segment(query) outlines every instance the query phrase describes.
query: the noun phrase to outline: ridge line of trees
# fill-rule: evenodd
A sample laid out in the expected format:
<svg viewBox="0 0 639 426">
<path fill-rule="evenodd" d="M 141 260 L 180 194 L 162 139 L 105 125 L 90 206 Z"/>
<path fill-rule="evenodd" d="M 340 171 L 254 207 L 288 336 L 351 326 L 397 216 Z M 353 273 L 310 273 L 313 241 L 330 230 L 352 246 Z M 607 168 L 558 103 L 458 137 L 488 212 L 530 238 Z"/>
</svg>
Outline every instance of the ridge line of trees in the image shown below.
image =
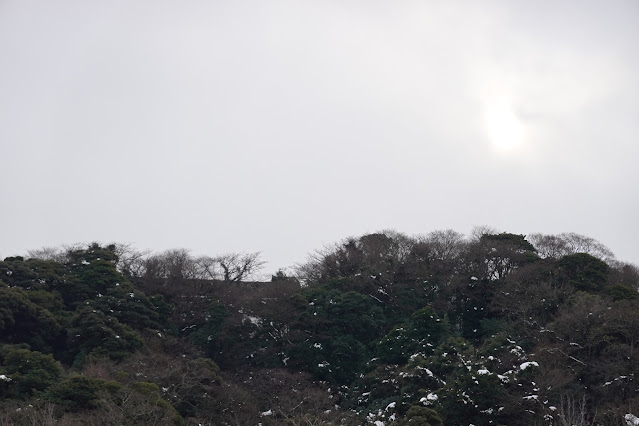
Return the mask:
<svg viewBox="0 0 639 426">
<path fill-rule="evenodd" d="M 570 233 L 554 235 L 504 233 L 483 227 L 466 236 L 449 229 L 413 237 L 390 230 L 349 238 L 313 253 L 289 275 L 280 270 L 267 282 L 252 281 L 264 265 L 258 252 L 195 257 L 182 248 L 153 254 L 125 244 L 90 244 L 35 250 L 28 257 L 10 256 L 0 262 L 0 424 L 105 424 L 308 425 L 480 425 L 509 424 L 608 425 L 631 424 L 639 413 L 639 390 L 635 379 L 639 371 L 639 268 L 616 260 L 605 246 L 590 238 Z"/>
</svg>

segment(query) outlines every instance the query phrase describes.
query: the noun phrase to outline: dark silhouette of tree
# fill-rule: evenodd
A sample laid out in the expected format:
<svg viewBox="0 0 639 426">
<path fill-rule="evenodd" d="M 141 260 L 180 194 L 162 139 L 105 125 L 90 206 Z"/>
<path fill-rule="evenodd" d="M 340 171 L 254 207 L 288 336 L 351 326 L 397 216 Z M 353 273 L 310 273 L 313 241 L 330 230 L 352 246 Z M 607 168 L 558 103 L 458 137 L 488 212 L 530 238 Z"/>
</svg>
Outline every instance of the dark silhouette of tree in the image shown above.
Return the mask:
<svg viewBox="0 0 639 426">
<path fill-rule="evenodd" d="M 219 256 L 215 258 L 215 262 L 218 264 L 222 274 L 222 279 L 226 282 L 237 282 L 242 281 L 255 274 L 262 269 L 266 262 L 261 259 L 261 252 L 255 252 L 253 253 L 231 253 Z"/>
</svg>

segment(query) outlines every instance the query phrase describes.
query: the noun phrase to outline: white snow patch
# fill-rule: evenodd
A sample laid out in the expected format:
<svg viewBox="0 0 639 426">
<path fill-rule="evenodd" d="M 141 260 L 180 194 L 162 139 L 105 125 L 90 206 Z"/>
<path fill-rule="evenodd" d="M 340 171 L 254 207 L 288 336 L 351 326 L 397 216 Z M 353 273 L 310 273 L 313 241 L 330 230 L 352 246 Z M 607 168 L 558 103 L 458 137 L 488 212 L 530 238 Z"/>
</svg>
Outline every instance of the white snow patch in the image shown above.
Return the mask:
<svg viewBox="0 0 639 426">
<path fill-rule="evenodd" d="M 539 365 L 538 363 L 534 361 L 529 361 L 531 362 L 525 362 L 520 365 L 520 369 L 522 370 L 526 370 L 527 368 L 531 366 L 538 367 Z"/>
<path fill-rule="evenodd" d="M 639 417 L 636 416 L 632 414 L 629 413 L 625 415 L 624 418 L 628 426 L 639 426 Z"/>
<path fill-rule="evenodd" d="M 248 320 L 254 325 L 256 326 L 260 326 L 262 322 L 262 319 L 258 317 L 247 315 L 245 315 L 243 321 Z"/>
<path fill-rule="evenodd" d="M 428 368 L 420 367 L 422 366 L 417 366 L 417 369 L 425 371 L 428 376 L 433 377 L 434 377 L 434 374 Z"/>
<path fill-rule="evenodd" d="M 497 376 L 501 382 L 506 383 L 510 380 L 509 379 L 507 376 L 498 374 Z"/>
<path fill-rule="evenodd" d="M 425 405 L 429 405 L 434 402 L 438 400 L 438 396 L 437 395 L 433 393 L 429 393 L 426 397 L 422 397 L 419 402 L 424 404 Z"/>
</svg>

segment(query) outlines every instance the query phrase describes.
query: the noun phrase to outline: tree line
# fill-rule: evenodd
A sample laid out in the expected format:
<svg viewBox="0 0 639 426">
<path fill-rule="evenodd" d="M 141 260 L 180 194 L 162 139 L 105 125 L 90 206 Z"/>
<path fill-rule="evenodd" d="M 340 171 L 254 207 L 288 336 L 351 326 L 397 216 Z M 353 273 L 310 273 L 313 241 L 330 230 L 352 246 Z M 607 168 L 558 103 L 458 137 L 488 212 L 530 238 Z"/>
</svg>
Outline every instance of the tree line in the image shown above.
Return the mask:
<svg viewBox="0 0 639 426">
<path fill-rule="evenodd" d="M 639 414 L 639 390 L 635 384 L 639 335 L 639 268 L 617 260 L 607 247 L 592 238 L 572 233 L 520 235 L 478 227 L 469 237 L 448 229 L 414 237 L 391 230 L 349 238 L 316 251 L 290 272 L 278 271 L 268 282 L 252 280 L 265 264 L 257 252 L 195 257 L 183 248 L 154 254 L 125 244 L 89 244 L 36 250 L 0 261 L 0 418 L 4 424 L 187 424 L 236 425 L 252 424 L 517 425 L 544 424 L 575 425 L 620 425 Z"/>
</svg>

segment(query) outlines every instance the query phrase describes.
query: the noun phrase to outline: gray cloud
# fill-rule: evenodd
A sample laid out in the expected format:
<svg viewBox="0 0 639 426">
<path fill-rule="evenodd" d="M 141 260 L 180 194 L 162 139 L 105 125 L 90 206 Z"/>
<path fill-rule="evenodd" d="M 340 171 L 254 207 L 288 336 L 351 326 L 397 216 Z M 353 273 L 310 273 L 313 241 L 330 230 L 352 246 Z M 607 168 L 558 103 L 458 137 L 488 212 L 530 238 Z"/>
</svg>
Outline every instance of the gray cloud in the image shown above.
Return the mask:
<svg viewBox="0 0 639 426">
<path fill-rule="evenodd" d="M 0 256 L 62 242 L 97 240 L 133 241 L 140 248 L 184 247 L 210 254 L 233 250 L 263 250 L 272 270 L 303 259 L 306 252 L 346 236 L 390 227 L 413 234 L 448 227 L 467 233 L 474 224 L 489 224 L 512 232 L 580 232 L 603 241 L 621 258 L 638 263 L 637 238 L 639 159 L 637 25 L 639 7 L 635 1 L 591 2 L 366 2 L 232 2 L 116 1 L 105 3 L 66 0 L 54 3 L 7 1 L 0 4 L 0 153 L 4 161 L 0 183 L 3 231 Z M 520 121 L 525 138 L 519 147 L 503 153 L 494 148 L 485 122 L 486 112 L 502 102 Z"/>
</svg>

